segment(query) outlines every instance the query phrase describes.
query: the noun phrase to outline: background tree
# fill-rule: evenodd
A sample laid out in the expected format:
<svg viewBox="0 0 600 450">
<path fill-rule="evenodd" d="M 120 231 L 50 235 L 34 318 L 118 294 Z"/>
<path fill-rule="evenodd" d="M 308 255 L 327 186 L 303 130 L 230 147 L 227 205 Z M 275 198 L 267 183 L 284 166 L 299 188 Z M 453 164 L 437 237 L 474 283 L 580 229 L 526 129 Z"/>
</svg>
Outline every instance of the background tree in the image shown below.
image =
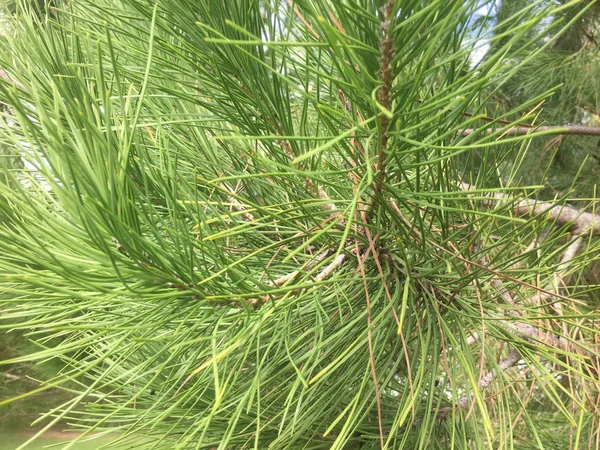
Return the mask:
<svg viewBox="0 0 600 450">
<path fill-rule="evenodd" d="M 523 183 L 522 169 L 533 137 L 563 131 L 549 130 L 520 135 L 512 127 L 538 124 L 539 103 L 552 91 L 540 90 L 498 108 L 498 93 L 509 92 L 520 73 L 559 45 L 560 33 L 589 13 L 581 2 L 524 2 L 494 23 L 477 12 L 493 2 L 447 0 L 235 2 L 83 0 L 54 8 L 52 17 L 19 14 L 0 48 L 0 63 L 7 76 L 0 85 L 6 106 L 2 143 L 36 171 L 8 172 L 0 207 L 12 220 L 0 226 L 0 274 L 4 327 L 25 329 L 41 350 L 20 359 L 60 359 L 66 368 L 39 389 L 67 385 L 75 396 L 40 418 L 46 430 L 64 418 L 83 432 L 77 440 L 92 438 L 91 432 L 120 432 L 119 440 L 150 448 L 389 448 L 578 447 L 598 440 L 598 315 L 591 285 L 582 275 L 598 252 L 599 217 L 567 204 L 567 192 L 548 202 L 536 201 L 545 186 Z M 484 41 L 491 47 L 481 62 L 474 65 L 470 54 Z"/>
<path fill-rule="evenodd" d="M 495 94 L 495 106 L 504 112 L 525 100 L 551 90 L 553 94 L 546 99 L 539 111 L 538 123 L 550 124 L 600 126 L 600 82 L 597 75 L 600 70 L 600 43 L 597 38 L 600 27 L 600 3 L 593 1 L 583 3 L 577 7 L 565 9 L 538 26 L 542 29 L 551 24 L 570 23 L 563 33 L 556 35 L 560 27 L 554 29 L 555 40 L 536 58 L 500 89 Z M 521 174 L 527 182 L 545 184 L 545 197 L 552 198 L 556 195 L 569 195 L 572 202 L 577 197 L 583 198 L 580 207 L 589 203 L 589 198 L 596 195 L 596 184 L 600 174 L 600 138 L 587 136 L 550 136 L 534 140 Z M 488 20 L 498 22 L 531 1 L 503 0 L 494 8 L 490 8 Z M 518 61 L 529 56 L 527 52 L 515 57 Z M 534 38 L 539 29 L 531 32 L 526 38 Z M 545 44 L 543 38 L 535 45 L 540 46 Z"/>
</svg>

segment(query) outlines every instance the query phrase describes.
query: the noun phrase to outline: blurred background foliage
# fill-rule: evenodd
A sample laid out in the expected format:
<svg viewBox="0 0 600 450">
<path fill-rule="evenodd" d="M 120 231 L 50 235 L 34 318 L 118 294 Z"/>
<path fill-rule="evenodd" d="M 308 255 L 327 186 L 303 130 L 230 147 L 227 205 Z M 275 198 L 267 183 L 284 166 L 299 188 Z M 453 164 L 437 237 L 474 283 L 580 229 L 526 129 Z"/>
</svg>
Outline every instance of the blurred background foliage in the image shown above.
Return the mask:
<svg viewBox="0 0 600 450">
<path fill-rule="evenodd" d="M 600 2 L 591 1 L 574 8 L 565 9 L 521 36 L 522 41 L 534 40 L 537 47 L 543 47 L 555 32 L 541 39 L 535 39 L 543 28 L 561 29 L 556 25 L 570 23 L 565 32 L 555 37 L 555 41 L 514 77 L 491 93 L 488 109 L 491 116 L 509 110 L 529 99 L 549 91 L 553 92 L 539 107 L 535 125 L 582 125 L 600 127 Z M 520 171 L 520 175 L 525 183 L 546 185 L 543 194 L 546 198 L 567 196 L 580 208 L 596 209 L 596 203 L 588 200 L 597 197 L 597 185 L 600 178 L 600 138 L 591 136 L 552 136 L 533 140 L 528 155 Z M 543 7 L 543 3 L 526 0 L 503 0 L 491 6 L 485 18 L 491 24 L 498 23 L 530 5 L 537 3 L 531 14 L 535 14 L 536 9 Z M 529 56 L 529 52 L 513 55 L 504 64 L 515 64 Z M 495 45 L 500 46 L 509 36 L 495 41 Z M 502 27 L 496 27 L 493 32 L 502 34 Z M 567 2 L 556 1 L 562 5 Z"/>
</svg>

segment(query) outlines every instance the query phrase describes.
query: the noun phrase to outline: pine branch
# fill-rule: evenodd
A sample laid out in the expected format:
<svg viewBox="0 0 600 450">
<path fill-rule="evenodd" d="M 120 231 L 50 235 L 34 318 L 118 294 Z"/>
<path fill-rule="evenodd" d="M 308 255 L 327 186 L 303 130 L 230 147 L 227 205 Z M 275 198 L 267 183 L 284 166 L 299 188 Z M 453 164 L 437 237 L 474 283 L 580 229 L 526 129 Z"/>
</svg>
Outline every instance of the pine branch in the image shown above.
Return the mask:
<svg viewBox="0 0 600 450">
<path fill-rule="evenodd" d="M 375 190 L 368 203 L 365 224 L 369 224 L 374 210 L 377 192 L 381 192 L 386 172 L 386 152 L 389 141 L 389 136 L 388 131 L 390 120 L 388 116 L 390 113 L 392 103 L 391 94 L 392 85 L 394 78 L 392 67 L 392 62 L 394 57 L 393 40 L 391 33 L 393 27 L 394 9 L 394 0 L 389 0 L 381 9 L 383 16 L 381 24 L 381 39 L 379 43 L 381 55 L 379 59 L 380 69 L 378 73 L 379 80 L 382 84 L 379 90 L 379 98 L 378 96 L 379 107 L 384 110 L 379 113 L 379 141 L 377 149 L 377 160 L 375 164 Z"/>
<path fill-rule="evenodd" d="M 336 257 L 332 263 L 331 263 L 316 276 L 315 279 L 317 282 L 322 281 L 331 276 L 336 269 L 341 266 L 344 261 L 346 256 L 342 253 Z"/>
<path fill-rule="evenodd" d="M 581 246 L 582 236 L 586 234 L 596 235 L 600 234 L 600 216 L 580 211 L 576 209 L 555 204 L 524 199 L 517 202 L 517 207 L 514 214 L 520 216 L 545 217 L 553 220 L 557 225 L 568 226 L 571 234 L 571 239 L 563 254 L 558 269 L 562 272 L 567 271 L 570 263 L 576 256 Z M 573 342 L 552 332 L 544 332 L 529 323 L 515 321 L 502 324 L 512 331 L 531 340 L 544 343 L 549 346 L 571 352 L 576 353 L 578 349 L 583 349 L 585 355 L 592 356 L 591 352 L 584 347 L 585 343 Z M 562 304 L 557 300 L 564 297 L 555 292 L 545 289 L 539 289 L 537 293 L 524 303 L 533 304 L 535 300 L 541 303 L 550 303 L 554 305 L 558 314 L 562 316 Z M 499 202 L 508 200 L 500 193 L 493 193 L 485 196 L 493 198 L 484 202 L 489 207 L 495 206 Z M 566 275 L 557 271 L 553 276 L 555 283 L 563 279 Z M 466 192 L 472 188 L 464 182 L 460 185 Z M 519 311 L 513 310 L 509 313 L 514 316 L 521 317 Z M 510 304 L 514 304 L 511 297 Z M 563 329 L 565 336 L 567 330 Z"/>
<path fill-rule="evenodd" d="M 281 287 L 291 280 L 302 273 L 305 273 L 312 270 L 328 256 L 333 252 L 330 250 L 325 250 L 317 255 L 311 260 L 300 270 L 291 272 L 279 277 L 273 281 L 268 281 L 265 283 L 269 286 Z M 345 254 L 341 253 L 328 265 L 317 274 L 314 277 L 315 282 L 321 282 L 332 276 L 338 268 L 342 265 L 346 258 Z M 252 305 L 255 309 L 263 306 L 271 300 L 272 295 L 266 294 L 256 298 L 247 299 L 243 302 L 247 305 Z M 303 289 L 295 289 L 292 294 L 297 294 L 303 291 Z"/>
<path fill-rule="evenodd" d="M 545 134 L 567 135 L 590 136 L 600 136 L 600 127 L 593 127 L 573 125 L 568 125 L 564 126 L 552 126 L 526 127 L 522 126 L 518 127 L 514 127 L 502 133 L 502 137 L 511 136 L 524 136 L 536 132 L 545 132 Z M 482 131 L 470 128 L 462 130 L 458 130 L 459 135 L 467 136 L 476 133 L 492 134 L 497 132 L 497 129 L 489 129 Z"/>
<path fill-rule="evenodd" d="M 15 381 L 17 381 L 21 379 L 21 377 L 7 372 L 0 372 L 0 375 L 3 376 L 8 379 L 8 382 Z"/>
<path fill-rule="evenodd" d="M 527 199 L 517 200 L 514 212 L 517 217 L 522 216 L 529 216 L 544 217 L 548 220 L 550 220 L 561 226 L 569 226 L 569 231 L 573 234 L 583 235 L 590 233 L 595 236 L 600 235 L 600 215 L 588 213 L 571 207 Z M 491 199 L 483 201 L 487 207 L 491 207 L 503 202 L 511 201 L 515 201 L 514 197 L 505 197 L 502 193 L 497 192 L 485 195 Z M 463 182 L 461 186 L 463 190 L 468 191 L 472 188 L 468 184 Z"/>
<path fill-rule="evenodd" d="M 536 342 L 545 344 L 549 347 L 575 354 L 579 353 L 589 357 L 596 357 L 596 353 L 600 346 L 595 344 L 589 345 L 584 342 L 571 341 L 550 331 L 544 331 L 537 327 L 528 323 L 515 321 L 511 322 L 502 321 L 502 326 L 521 336 L 532 343 Z"/>
<path fill-rule="evenodd" d="M 301 271 L 294 271 L 292 272 L 277 278 L 273 282 L 269 281 L 265 284 L 273 286 L 281 286 L 298 275 Z M 325 250 L 312 259 L 303 269 L 303 271 L 310 271 L 316 266 L 330 254 L 330 250 Z M 318 275 L 314 278 L 318 281 L 321 281 L 328 277 L 331 273 L 339 264 L 333 268 L 329 269 L 330 266 L 336 262 L 331 264 Z"/>
<path fill-rule="evenodd" d="M 497 377 L 499 373 L 507 370 L 517 364 L 521 358 L 520 353 L 516 350 L 512 350 L 506 358 L 499 363 L 497 368 L 490 371 L 479 381 L 479 390 L 483 391 L 488 388 L 493 380 Z M 460 407 L 464 408 L 468 406 L 470 402 L 471 395 L 465 394 L 459 400 L 457 404 Z"/>
<path fill-rule="evenodd" d="M 393 43 L 393 39 L 391 35 L 394 7 L 394 1 L 390 0 L 382 7 L 383 19 L 381 24 L 382 34 L 382 38 L 380 42 L 380 48 L 381 54 L 380 61 L 379 79 L 383 85 L 379 91 L 379 103 L 388 113 L 391 108 L 391 90 L 394 77 L 392 69 L 392 63 L 394 56 Z M 385 175 L 386 157 L 385 151 L 387 148 L 389 140 L 388 129 L 390 121 L 386 114 L 380 114 L 379 118 L 380 140 L 378 150 L 376 167 L 378 174 L 377 178 L 380 184 L 384 179 Z M 382 186 L 378 183 L 378 190 Z"/>
<path fill-rule="evenodd" d="M 247 221 L 251 222 L 255 220 L 255 217 L 251 213 L 247 211 L 247 209 L 238 199 L 231 195 L 228 196 L 228 200 L 233 206 L 236 210 L 242 213 L 242 217 Z M 222 184 L 222 186 L 224 189 L 232 194 L 236 193 L 229 187 Z"/>
<path fill-rule="evenodd" d="M 315 197 L 320 199 L 326 201 L 322 206 L 324 210 L 333 212 L 337 210 L 335 203 L 331 201 L 330 197 L 322 186 L 317 184 L 316 188 L 314 183 L 311 179 L 307 178 L 305 182 L 306 185 L 309 190 Z"/>
</svg>

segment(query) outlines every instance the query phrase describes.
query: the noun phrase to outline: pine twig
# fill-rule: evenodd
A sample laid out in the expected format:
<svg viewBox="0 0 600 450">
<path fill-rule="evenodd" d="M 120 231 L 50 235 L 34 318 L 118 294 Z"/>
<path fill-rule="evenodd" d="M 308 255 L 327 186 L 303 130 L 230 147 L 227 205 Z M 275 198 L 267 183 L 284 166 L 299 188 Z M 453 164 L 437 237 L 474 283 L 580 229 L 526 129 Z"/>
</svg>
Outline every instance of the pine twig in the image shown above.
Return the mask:
<svg viewBox="0 0 600 450">
<path fill-rule="evenodd" d="M 17 381 L 21 379 L 22 377 L 6 372 L 0 372 L 0 374 L 9 380 L 9 382 L 13 381 Z"/>
<path fill-rule="evenodd" d="M 377 152 L 377 159 L 375 167 L 376 176 L 375 181 L 375 191 L 371 197 L 369 203 L 367 210 L 367 223 L 370 221 L 375 205 L 376 194 L 382 190 L 382 183 L 385 179 L 386 157 L 386 151 L 389 140 L 388 128 L 390 124 L 390 120 L 387 115 L 391 109 L 392 102 L 391 97 L 391 91 L 394 78 L 392 67 L 392 62 L 394 57 L 393 40 L 391 33 L 393 27 L 394 9 L 394 1 L 390 0 L 382 7 L 383 19 L 381 23 L 382 35 L 380 42 L 380 46 L 381 56 L 379 60 L 380 65 L 380 69 L 378 73 L 379 81 L 383 84 L 379 91 L 379 105 L 385 110 L 387 114 L 379 113 L 379 130 L 380 134 Z"/>
<path fill-rule="evenodd" d="M 526 199 L 518 200 L 515 212 L 515 216 L 529 216 L 534 217 L 543 216 L 561 226 L 569 226 L 571 240 L 564 252 L 558 267 L 560 271 L 554 274 L 555 285 L 558 280 L 563 279 L 566 275 L 559 273 L 566 270 L 569 264 L 576 256 L 581 246 L 582 240 L 582 235 L 589 234 L 593 236 L 600 235 L 600 216 L 594 214 L 583 212 L 574 208 Z M 552 347 L 575 353 L 577 349 L 582 349 L 585 356 L 592 356 L 592 352 L 583 347 L 583 343 L 570 341 L 566 338 L 551 332 L 543 332 L 537 327 L 528 323 L 518 321 L 502 322 L 505 327 L 531 341 L 541 342 Z M 535 299 L 545 303 L 555 303 L 555 309 L 559 315 L 562 315 L 562 304 L 557 300 L 565 298 L 558 293 L 545 289 L 537 289 L 537 293 L 525 303 L 530 304 Z M 489 194 L 490 199 L 485 201 L 486 206 L 493 206 L 508 199 L 500 193 Z M 465 191 L 469 191 L 471 186 L 464 182 L 460 185 Z M 519 313 L 513 310 L 510 314 L 517 317 L 521 317 Z"/>
<path fill-rule="evenodd" d="M 561 226 L 570 225 L 569 231 L 573 234 L 583 235 L 589 233 L 595 236 L 600 235 L 600 215 L 593 214 L 581 211 L 577 209 L 566 206 L 526 199 L 518 200 L 515 207 L 515 215 L 519 217 L 522 216 L 543 216 Z M 495 192 L 486 196 L 490 198 L 485 200 L 485 205 L 489 207 L 494 206 L 500 202 L 510 200 L 501 193 Z M 460 184 L 463 190 L 469 191 L 471 188 L 469 184 L 462 182 Z"/>
<path fill-rule="evenodd" d="M 270 286 L 280 287 L 290 280 L 294 278 L 302 272 L 305 272 L 311 270 L 315 267 L 329 255 L 331 254 L 331 250 L 328 249 L 320 253 L 309 262 L 300 270 L 292 272 L 277 278 L 272 282 L 265 283 Z M 346 255 L 342 253 L 335 258 L 331 263 L 317 274 L 314 278 L 315 282 L 321 282 L 332 276 L 338 268 L 342 265 L 346 258 Z M 246 304 L 251 305 L 255 308 L 261 307 L 270 301 L 271 297 L 268 293 L 258 298 L 249 299 L 245 301 Z M 293 292 L 300 292 L 302 289 L 299 289 Z"/>
<path fill-rule="evenodd" d="M 502 326 L 521 336 L 528 341 L 542 343 L 550 347 L 558 349 L 575 354 L 577 353 L 589 357 L 597 357 L 597 351 L 600 350 L 600 345 L 596 344 L 588 345 L 589 349 L 584 346 L 585 342 L 572 341 L 556 334 L 551 331 L 545 332 L 539 328 L 531 324 L 517 321 L 511 322 L 502 321 Z"/>
<path fill-rule="evenodd" d="M 392 70 L 392 61 L 394 56 L 393 43 L 393 39 L 390 33 L 392 26 L 394 1 L 389 1 L 382 7 L 383 19 L 381 24 L 382 34 L 382 38 L 380 42 L 380 48 L 381 52 L 379 78 L 383 85 L 379 91 L 379 104 L 388 111 L 391 109 L 391 89 L 394 76 Z M 381 189 L 381 183 L 385 176 L 385 166 L 386 160 L 385 150 L 388 144 L 389 136 L 387 131 L 390 121 L 386 114 L 380 114 L 379 119 L 380 130 L 381 134 L 377 157 L 378 189 Z"/>
<path fill-rule="evenodd" d="M 322 281 L 329 277 L 337 268 L 341 266 L 345 259 L 346 255 L 342 253 L 336 257 L 332 263 L 331 263 L 316 276 L 315 279 L 318 282 Z"/>
<path fill-rule="evenodd" d="M 247 211 L 246 207 L 238 200 L 232 195 L 228 196 L 228 200 L 233 206 L 237 211 L 242 212 L 242 217 L 247 221 L 254 221 L 255 217 L 251 213 Z M 234 191 L 227 186 L 222 185 L 224 189 L 234 195 Z"/>
<path fill-rule="evenodd" d="M 590 136 L 600 136 L 600 127 L 593 127 L 574 125 L 565 125 L 563 126 L 550 126 L 528 127 L 523 126 L 510 128 L 501 135 L 506 136 L 522 136 L 536 132 L 552 132 L 547 134 L 567 135 Z M 458 135 L 466 136 L 481 132 L 469 127 L 468 129 L 458 130 Z M 498 131 L 497 129 L 490 129 L 492 128 L 482 131 L 482 132 L 489 135 Z"/>
<path fill-rule="evenodd" d="M 307 187 L 315 197 L 320 199 L 326 201 L 322 206 L 324 210 L 333 212 L 337 210 L 335 203 L 331 201 L 330 197 L 322 186 L 314 183 L 311 179 L 307 178 L 305 183 Z"/>
<path fill-rule="evenodd" d="M 479 381 L 479 389 L 481 392 L 488 388 L 492 382 L 498 375 L 499 373 L 507 370 L 517 364 L 521 360 L 521 356 L 518 351 L 513 349 L 506 358 L 501 361 L 498 365 L 498 368 L 490 371 Z M 466 394 L 461 396 L 458 402 L 458 407 L 464 408 L 469 405 L 470 395 Z"/>
<path fill-rule="evenodd" d="M 273 282 L 267 281 L 266 284 L 272 286 L 282 286 L 288 281 L 292 279 L 301 272 L 299 269 L 277 278 Z M 307 264 L 302 270 L 302 271 L 306 271 L 310 270 L 316 266 L 320 262 L 327 257 L 331 250 L 325 250 L 319 254 Z M 326 278 L 328 274 L 322 276 L 322 279 L 318 279 L 317 281 L 321 281 Z M 318 278 L 324 271 L 315 277 Z"/>
</svg>

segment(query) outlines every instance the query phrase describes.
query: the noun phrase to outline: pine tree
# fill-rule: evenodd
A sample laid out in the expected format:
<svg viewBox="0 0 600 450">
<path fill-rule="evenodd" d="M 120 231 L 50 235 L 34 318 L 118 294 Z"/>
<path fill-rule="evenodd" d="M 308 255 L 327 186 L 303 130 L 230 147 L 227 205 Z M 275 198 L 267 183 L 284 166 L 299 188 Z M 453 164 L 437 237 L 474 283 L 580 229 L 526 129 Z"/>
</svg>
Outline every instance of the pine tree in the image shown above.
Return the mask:
<svg viewBox="0 0 600 450">
<path fill-rule="evenodd" d="M 506 112 L 525 99 L 540 95 L 551 90 L 553 94 L 547 97 L 539 110 L 538 124 L 600 127 L 600 79 L 597 75 L 600 71 L 600 42 L 597 37 L 600 32 L 600 2 L 584 2 L 572 8 L 566 8 L 548 18 L 547 24 L 557 25 L 551 33 L 555 39 L 531 63 L 523 67 L 518 74 L 495 93 L 496 99 L 493 105 Z M 592 136 L 577 136 L 552 135 L 534 141 L 520 174 L 527 183 L 545 184 L 545 198 L 567 195 L 582 208 L 595 205 L 589 203 L 589 199 L 596 196 L 596 186 L 600 173 L 600 137 L 596 134 Z M 496 11 L 490 11 L 489 21 L 496 21 L 522 6 L 524 2 L 515 0 L 504 0 Z M 570 23 L 563 32 L 558 34 L 561 24 Z M 519 60 L 528 56 L 526 52 L 516 56 Z M 527 38 L 536 37 L 534 30 Z M 535 45 L 540 46 L 544 44 L 543 40 Z"/>
<path fill-rule="evenodd" d="M 315 448 L 579 448 L 597 445 L 599 383 L 597 285 L 583 276 L 599 250 L 600 217 L 568 203 L 568 193 L 543 200 L 544 184 L 524 184 L 523 169 L 532 141 L 568 132 L 561 123 L 544 123 L 555 128 L 539 128 L 538 106 L 555 88 L 538 91 L 500 109 L 497 94 L 514 85 L 515 77 L 557 46 L 562 33 L 589 11 L 579 2 L 526 1 L 494 23 L 480 11 L 494 2 L 432 0 L 160 1 L 138 0 L 56 1 L 41 14 L 20 3 L 0 46 L 3 151 L 15 153 L 25 165 L 7 170 L 0 184 L 0 211 L 11 219 L 0 223 L 0 302 L 4 329 L 24 329 L 41 350 L 18 360 L 60 360 L 65 368 L 38 389 L 61 386 L 74 394 L 70 401 L 40 416 L 41 432 L 63 422 L 82 432 L 75 442 L 118 431 L 111 448 Z M 484 42 L 490 49 L 479 64 L 471 56 Z"/>
</svg>

